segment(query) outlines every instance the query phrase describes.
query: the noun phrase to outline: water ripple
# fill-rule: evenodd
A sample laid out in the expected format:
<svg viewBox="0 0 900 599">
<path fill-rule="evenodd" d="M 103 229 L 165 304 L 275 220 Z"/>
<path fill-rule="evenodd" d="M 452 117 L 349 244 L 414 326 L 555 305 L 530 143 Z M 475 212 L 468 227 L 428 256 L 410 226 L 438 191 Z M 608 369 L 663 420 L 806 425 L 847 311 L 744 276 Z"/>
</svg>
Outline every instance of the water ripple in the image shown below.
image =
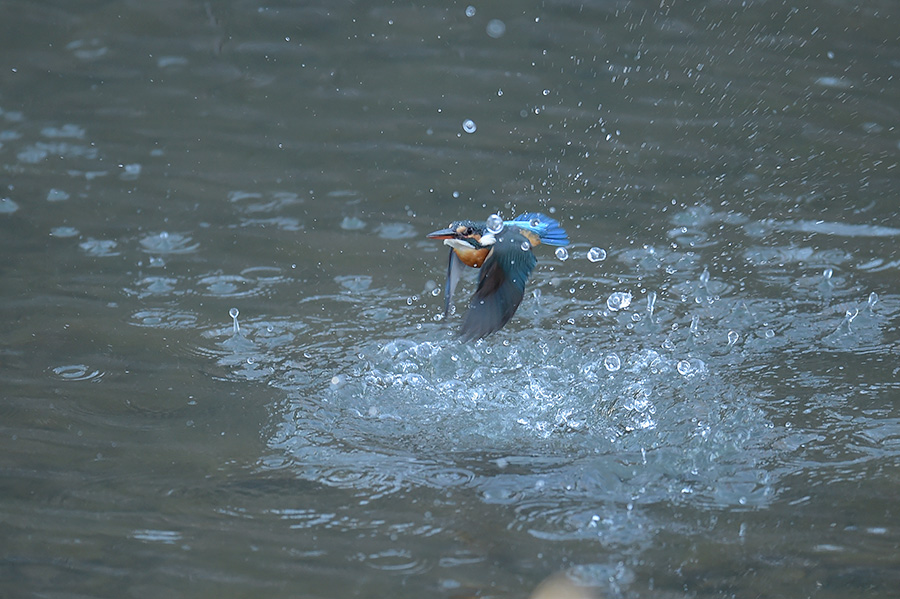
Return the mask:
<svg viewBox="0 0 900 599">
<path fill-rule="evenodd" d="M 161 233 L 148 236 L 139 241 L 145 252 L 160 254 L 182 254 L 194 252 L 199 247 L 200 243 L 192 243 L 192 237 L 176 233 L 161 232 Z"/>
<path fill-rule="evenodd" d="M 54 367 L 52 370 L 60 379 L 67 381 L 86 381 L 97 382 L 101 380 L 105 374 L 104 372 L 92 369 L 88 366 L 83 364 L 73 364 Z"/>
</svg>

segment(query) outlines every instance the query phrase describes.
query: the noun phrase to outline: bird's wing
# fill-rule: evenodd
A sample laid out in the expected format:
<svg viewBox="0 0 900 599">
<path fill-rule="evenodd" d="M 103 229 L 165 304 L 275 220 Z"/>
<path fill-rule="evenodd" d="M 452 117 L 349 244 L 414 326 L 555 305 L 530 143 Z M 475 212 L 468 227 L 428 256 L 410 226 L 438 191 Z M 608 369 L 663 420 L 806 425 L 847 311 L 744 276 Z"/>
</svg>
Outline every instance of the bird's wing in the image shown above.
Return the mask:
<svg viewBox="0 0 900 599">
<path fill-rule="evenodd" d="M 472 299 L 461 329 L 461 337 L 465 340 L 472 340 L 482 338 L 500 329 L 511 319 L 523 298 L 526 282 L 536 264 L 536 259 L 525 237 L 516 230 L 507 229 L 497 240 L 482 267 L 478 286 Z"/>
<path fill-rule="evenodd" d="M 461 261 L 452 247 L 450 251 L 447 278 L 445 286 L 445 317 L 450 314 L 452 306 L 452 296 L 455 290 L 465 265 Z"/>
<path fill-rule="evenodd" d="M 542 243 L 558 246 L 565 246 L 569 244 L 569 240 L 566 232 L 562 227 L 559 222 L 541 213 L 525 213 L 518 216 L 512 221 L 506 221 L 505 224 L 515 226 L 532 231 L 538 234 Z"/>
</svg>

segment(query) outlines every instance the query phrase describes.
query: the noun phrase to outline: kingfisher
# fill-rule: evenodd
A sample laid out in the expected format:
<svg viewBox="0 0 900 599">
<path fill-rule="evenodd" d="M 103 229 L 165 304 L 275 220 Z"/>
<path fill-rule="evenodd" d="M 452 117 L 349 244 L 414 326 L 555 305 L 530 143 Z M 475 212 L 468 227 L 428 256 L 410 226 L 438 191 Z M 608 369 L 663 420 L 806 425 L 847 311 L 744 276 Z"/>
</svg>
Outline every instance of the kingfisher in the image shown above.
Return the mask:
<svg viewBox="0 0 900 599">
<path fill-rule="evenodd" d="M 451 299 L 462 272 L 463 265 L 481 269 L 479 281 L 461 328 L 461 338 L 465 341 L 480 339 L 499 330 L 512 318 L 524 296 L 525 285 L 537 261 L 531 249 L 542 243 L 558 246 L 569 245 L 567 233 L 556 220 L 539 213 L 525 213 L 510 221 L 504 221 L 494 214 L 485 222 L 462 220 L 451 223 L 448 228 L 435 231 L 426 236 L 432 239 L 440 239 L 450 248 L 447 280 L 445 288 L 445 316 L 451 312 Z"/>
</svg>

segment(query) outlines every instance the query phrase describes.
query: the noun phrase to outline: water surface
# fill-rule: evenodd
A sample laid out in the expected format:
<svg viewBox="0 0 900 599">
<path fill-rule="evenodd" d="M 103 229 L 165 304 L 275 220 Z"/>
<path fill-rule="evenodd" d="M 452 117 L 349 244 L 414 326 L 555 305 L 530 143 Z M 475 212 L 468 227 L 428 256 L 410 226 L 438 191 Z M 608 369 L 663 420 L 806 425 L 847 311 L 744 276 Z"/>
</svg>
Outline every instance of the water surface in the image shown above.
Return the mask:
<svg viewBox="0 0 900 599">
<path fill-rule="evenodd" d="M 900 583 L 898 356 L 898 65 L 897 10 L 892 2 L 828 3 L 808 9 L 779 2 L 398 4 L 380 3 L 37 4 L 7 1 L 0 29 L 0 216 L 2 343 L 0 349 L 1 595 L 29 597 L 375 596 L 526 597 L 541 580 L 559 571 L 609 597 L 892 597 Z M 423 236 L 457 218 L 508 217 L 539 210 L 561 220 L 573 242 L 563 260 L 544 246 L 522 305 L 509 325 L 483 342 L 462 344 L 454 336 L 461 317 L 442 317 L 446 249 Z M 474 274 L 462 284 L 459 312 L 474 287 Z"/>
</svg>

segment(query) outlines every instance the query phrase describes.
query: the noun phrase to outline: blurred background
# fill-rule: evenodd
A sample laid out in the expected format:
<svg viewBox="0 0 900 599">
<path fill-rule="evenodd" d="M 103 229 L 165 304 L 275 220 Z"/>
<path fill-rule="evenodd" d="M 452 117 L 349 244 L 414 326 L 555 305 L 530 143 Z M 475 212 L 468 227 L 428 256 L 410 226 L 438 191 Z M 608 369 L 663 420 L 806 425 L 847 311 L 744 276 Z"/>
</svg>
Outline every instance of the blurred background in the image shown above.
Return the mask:
<svg viewBox="0 0 900 599">
<path fill-rule="evenodd" d="M 523 597 L 554 572 L 602 597 L 895 597 L 900 584 L 900 456 L 898 244 L 900 16 L 894 0 L 798 4 L 778 0 L 403 2 L 3 1 L 0 11 L 0 590 L 3 597 Z M 564 253 L 543 245 L 519 312 L 503 330 L 481 342 L 461 344 L 454 336 L 477 274 L 463 281 L 456 317 L 443 318 L 447 249 L 424 235 L 453 221 L 535 211 L 558 218 L 573 241 Z"/>
</svg>

